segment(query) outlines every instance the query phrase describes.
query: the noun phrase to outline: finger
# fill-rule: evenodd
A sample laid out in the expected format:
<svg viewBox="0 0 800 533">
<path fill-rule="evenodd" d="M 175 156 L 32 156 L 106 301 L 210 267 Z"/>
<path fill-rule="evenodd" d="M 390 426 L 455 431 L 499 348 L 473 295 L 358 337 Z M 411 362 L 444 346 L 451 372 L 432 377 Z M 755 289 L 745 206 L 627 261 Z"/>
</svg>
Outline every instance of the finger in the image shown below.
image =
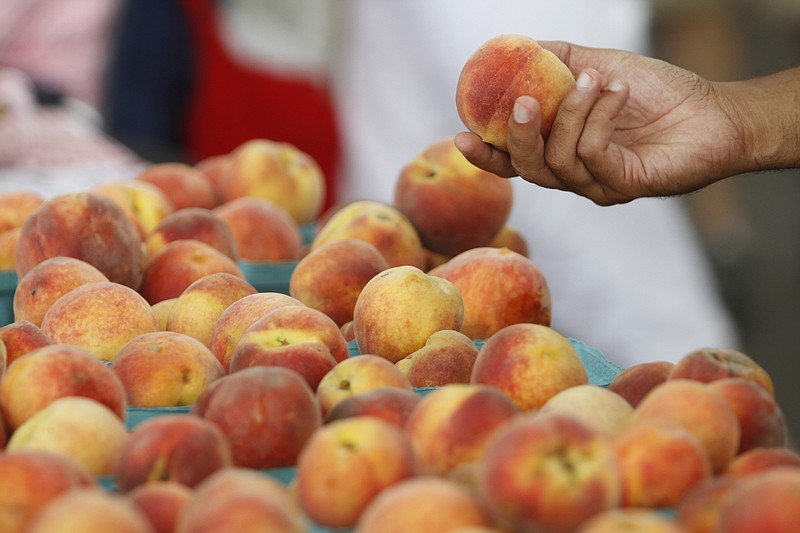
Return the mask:
<svg viewBox="0 0 800 533">
<path fill-rule="evenodd" d="M 476 134 L 472 132 L 459 132 L 454 138 L 454 143 L 456 147 L 465 157 L 469 162 L 478 167 L 502 177 L 509 177 L 516 176 L 518 172 L 512 167 L 510 156 L 506 153 L 486 143 Z"/>
<path fill-rule="evenodd" d="M 629 94 L 628 85 L 620 81 L 612 81 L 603 91 L 588 116 L 577 147 L 577 152 L 587 169 L 599 180 L 611 186 L 625 185 L 620 183 L 614 183 L 615 177 L 618 181 L 625 174 L 619 149 L 611 149 L 613 136 L 615 129 L 615 119 L 626 104 Z"/>
<path fill-rule="evenodd" d="M 590 111 L 600 95 L 600 73 L 591 69 L 587 69 L 578 76 L 574 89 L 567 93 L 560 106 L 550 132 L 545 152 L 545 159 L 552 172 L 570 188 L 577 185 L 591 181 L 591 176 L 578 156 L 577 147 Z"/>
<path fill-rule="evenodd" d="M 545 147 L 541 132 L 541 109 L 539 103 L 533 98 L 529 96 L 520 96 L 514 103 L 512 114 L 508 121 L 508 151 L 511 159 L 511 163 L 518 175 L 527 181 L 544 187 L 562 189 L 563 185 L 552 173 L 545 163 L 544 154 Z"/>
</svg>

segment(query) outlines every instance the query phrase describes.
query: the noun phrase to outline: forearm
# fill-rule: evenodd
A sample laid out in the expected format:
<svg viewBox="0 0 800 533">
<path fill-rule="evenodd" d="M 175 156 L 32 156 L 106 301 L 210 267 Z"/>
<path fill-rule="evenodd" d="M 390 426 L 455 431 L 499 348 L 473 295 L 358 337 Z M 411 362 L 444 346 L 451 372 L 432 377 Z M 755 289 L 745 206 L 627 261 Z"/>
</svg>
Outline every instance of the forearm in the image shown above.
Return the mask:
<svg viewBox="0 0 800 533">
<path fill-rule="evenodd" d="M 742 151 L 736 164 L 739 171 L 752 171 L 800 167 L 800 66 L 768 76 L 741 82 L 717 84 L 723 107 L 739 128 Z"/>
</svg>

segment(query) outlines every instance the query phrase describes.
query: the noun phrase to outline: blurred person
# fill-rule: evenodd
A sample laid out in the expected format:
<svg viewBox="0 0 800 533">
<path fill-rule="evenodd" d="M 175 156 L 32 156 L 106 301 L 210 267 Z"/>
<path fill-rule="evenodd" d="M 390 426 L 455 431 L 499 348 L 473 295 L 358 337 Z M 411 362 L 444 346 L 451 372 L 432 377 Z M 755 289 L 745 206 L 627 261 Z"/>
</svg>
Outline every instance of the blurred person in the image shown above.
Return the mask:
<svg viewBox="0 0 800 533">
<path fill-rule="evenodd" d="M 211 139 L 237 116 L 249 123 L 246 131 L 293 142 L 313 155 L 313 142 L 323 145 L 332 204 L 365 198 L 392 202 L 394 183 L 401 169 L 430 143 L 463 130 L 454 103 L 456 80 L 465 61 L 479 45 L 499 33 L 524 33 L 538 39 L 571 39 L 584 44 L 636 50 L 648 49 L 649 5 L 639 0 L 568 0 L 558 3 L 523 0 L 500 2 L 421 1 L 381 2 L 362 0 L 284 2 L 255 0 L 230 0 L 223 3 L 185 1 L 195 50 L 193 75 L 197 84 L 189 99 L 189 115 L 182 145 L 188 158 L 198 159 L 230 150 L 236 142 L 234 130 L 214 145 Z M 537 188 L 517 179 L 510 223 L 522 232 L 531 247 L 531 257 L 546 275 L 553 297 L 553 328 L 596 347 L 621 366 L 654 359 L 676 360 L 701 345 L 735 347 L 738 342 L 734 325 L 722 303 L 690 221 L 680 201 L 646 200 L 605 210 L 580 197 Z M 253 117 L 266 107 L 288 111 L 290 123 L 253 125 Z M 283 91 L 275 98 L 265 89 L 283 83 L 305 84 L 305 92 L 298 97 Z M 242 82 L 256 78 L 262 91 L 246 93 Z M 120 98 L 113 109 L 141 114 Z M 124 117 L 118 114 L 116 124 L 124 127 Z"/>
</svg>

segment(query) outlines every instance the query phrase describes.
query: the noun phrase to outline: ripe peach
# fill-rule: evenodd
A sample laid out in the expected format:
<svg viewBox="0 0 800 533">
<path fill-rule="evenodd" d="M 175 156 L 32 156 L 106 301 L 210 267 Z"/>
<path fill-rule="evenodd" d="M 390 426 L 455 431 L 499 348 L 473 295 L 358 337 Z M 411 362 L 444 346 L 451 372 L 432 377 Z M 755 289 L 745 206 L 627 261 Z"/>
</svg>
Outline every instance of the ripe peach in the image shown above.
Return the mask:
<svg viewBox="0 0 800 533">
<path fill-rule="evenodd" d="M 792 449 L 778 446 L 764 446 L 750 449 L 738 454 L 731 460 L 721 474 L 728 476 L 743 477 L 752 475 L 774 467 L 796 467 L 800 468 L 800 453 Z"/>
<path fill-rule="evenodd" d="M 16 228 L 20 228 L 31 213 L 32 213 L 45 202 L 45 198 L 38 192 L 26 190 L 11 190 L 0 193 L 0 233 Z"/>
<path fill-rule="evenodd" d="M 13 299 L 14 316 L 16 320 L 27 320 L 40 327 L 46 312 L 58 298 L 77 286 L 87 283 L 105 281 L 109 281 L 106 275 L 88 262 L 73 257 L 57 256 L 46 259 L 32 268 L 29 272 L 19 279 Z"/>
<path fill-rule="evenodd" d="M 637 406 L 642 399 L 652 388 L 668 379 L 674 363 L 667 361 L 648 361 L 635 364 L 622 370 L 609 384 L 608 388 L 625 398 L 633 407 Z"/>
<path fill-rule="evenodd" d="M 761 531 L 773 533 L 794 533 L 800 521 L 800 469 L 791 467 L 782 467 L 767 470 L 744 481 L 739 489 L 734 491 L 724 503 L 720 512 L 719 531 L 738 533 Z"/>
<path fill-rule="evenodd" d="M 174 211 L 172 204 L 162 190 L 156 186 L 145 181 L 132 179 L 105 181 L 93 187 L 91 191 L 107 195 L 113 199 L 123 210 L 136 226 L 141 240 L 145 240 L 147 236 L 163 219 Z"/>
<path fill-rule="evenodd" d="M 416 229 L 424 247 L 436 253 L 453 256 L 472 248 L 487 246 L 507 222 L 513 202 L 513 192 L 511 182 L 472 165 L 455 146 L 451 137 L 434 142 L 428 146 L 402 169 L 395 183 L 394 204 L 410 221 Z"/>
<path fill-rule="evenodd" d="M 485 339 L 506 326 L 519 323 L 531 323 L 549 326 L 551 322 L 551 295 L 545 276 L 531 259 L 505 248 L 479 247 L 462 252 L 445 263 L 431 270 L 429 274 L 443 278 L 455 284 L 462 296 L 464 304 L 464 322 L 461 332 L 473 339 Z"/>
<path fill-rule="evenodd" d="M 448 384 L 461 383 L 465 384 L 470 382 L 472 371 L 478 352 L 478 348 L 472 340 L 461 332 L 453 330 L 441 330 L 433 333 L 426 341 L 425 345 L 410 354 L 396 363 L 404 372 L 413 386 L 418 388 L 442 386 Z"/>
<path fill-rule="evenodd" d="M 0 271 L 14 272 L 16 269 L 16 250 L 22 230 L 21 231 L 21 226 L 0 232 Z"/>
<path fill-rule="evenodd" d="M 211 186 L 214 193 L 215 202 L 217 206 L 223 203 L 222 194 L 220 188 L 220 184 L 227 160 L 227 154 L 218 154 L 220 155 L 209 156 L 195 162 L 193 166 L 202 173 Z"/>
<path fill-rule="evenodd" d="M 617 436 L 628 428 L 633 412 L 633 407 L 620 395 L 602 386 L 590 384 L 572 386 L 558 392 L 547 400 L 540 408 L 540 412 L 558 412 L 571 415 L 581 420 L 598 431 L 611 437 Z"/>
<path fill-rule="evenodd" d="M 142 278 L 144 260 L 140 237 L 136 226 L 114 200 L 100 193 L 88 192 L 79 192 L 60 195 L 49 199 L 27 218 L 22 228 L 15 255 L 17 275 L 21 279 L 36 265 L 49 258 L 59 256 L 68 256 L 83 260 L 99 269 L 109 280 L 134 289 L 138 288 Z"/>
<path fill-rule="evenodd" d="M 741 485 L 737 478 L 729 476 L 714 476 L 690 489 L 676 507 L 676 520 L 688 531 L 692 533 L 719 533 L 719 527 L 721 511 L 724 503 Z"/>
<path fill-rule="evenodd" d="M 127 495 L 132 503 L 143 513 L 153 528 L 153 533 L 173 533 L 180 514 L 193 495 L 192 489 L 178 482 L 167 480 L 163 481 L 159 480 L 150 482 L 139 486 L 130 491 Z"/>
<path fill-rule="evenodd" d="M 619 533 L 625 531 L 635 531 L 645 533 L 686 533 L 682 526 L 673 518 L 653 509 L 635 508 L 625 508 L 621 509 L 612 509 L 596 515 L 579 526 L 575 533 Z"/>
<path fill-rule="evenodd" d="M 2 370 L 19 358 L 29 353 L 38 348 L 52 344 L 50 338 L 37 326 L 31 322 L 23 319 L 11 323 L 4 326 L 0 327 L 0 342 L 4 347 L 5 351 L 4 364 L 0 364 L 0 376 L 2 376 Z"/>
<path fill-rule="evenodd" d="M 82 533 L 92 531 L 113 531 L 117 533 L 152 533 L 152 528 L 145 515 L 128 499 L 118 494 L 111 493 L 94 488 L 77 488 L 63 494 L 50 502 L 33 518 L 27 533 Z"/>
<path fill-rule="evenodd" d="M 349 396 L 336 403 L 325 415 L 323 419 L 324 424 L 338 420 L 358 416 L 373 416 L 404 430 L 410 414 L 421 400 L 422 396 L 411 390 L 396 387 L 384 386 Z"/>
<path fill-rule="evenodd" d="M 515 99 L 523 95 L 530 95 L 538 101 L 541 108 L 541 129 L 543 137 L 547 138 L 562 100 L 568 91 L 574 87 L 575 78 L 566 65 L 554 54 L 540 46 L 535 40 L 523 35 L 501 34 L 482 44 L 465 63 L 458 80 L 456 90 L 456 105 L 459 116 L 468 129 L 478 134 L 484 141 L 504 150 L 507 146 L 507 126 Z"/>
<path fill-rule="evenodd" d="M 705 382 L 731 377 L 738 377 L 751 380 L 763 387 L 774 398 L 774 386 L 771 376 L 762 366 L 749 356 L 737 350 L 731 349 L 709 348 L 700 348 L 685 355 L 678 360 L 670 373 L 670 379 L 690 379 Z"/>
<path fill-rule="evenodd" d="M 492 239 L 487 246 L 498 248 L 507 248 L 529 258 L 530 256 L 530 249 L 526 237 L 516 228 L 506 224 L 500 230 Z"/>
<path fill-rule="evenodd" d="M 216 206 L 216 199 L 214 190 L 201 171 L 185 163 L 174 162 L 153 163 L 136 174 L 135 179 L 147 182 L 159 188 L 167 198 L 175 211 L 189 207 L 196 207 L 212 209 Z"/>
<path fill-rule="evenodd" d="M 214 211 L 209 209 L 196 207 L 187 207 L 173 212 L 165 217 L 149 232 L 144 240 L 146 257 L 150 257 L 162 249 L 171 242 L 190 239 L 201 241 L 218 250 L 235 261 L 239 259 L 238 243 L 235 235 L 229 225 Z"/>
</svg>

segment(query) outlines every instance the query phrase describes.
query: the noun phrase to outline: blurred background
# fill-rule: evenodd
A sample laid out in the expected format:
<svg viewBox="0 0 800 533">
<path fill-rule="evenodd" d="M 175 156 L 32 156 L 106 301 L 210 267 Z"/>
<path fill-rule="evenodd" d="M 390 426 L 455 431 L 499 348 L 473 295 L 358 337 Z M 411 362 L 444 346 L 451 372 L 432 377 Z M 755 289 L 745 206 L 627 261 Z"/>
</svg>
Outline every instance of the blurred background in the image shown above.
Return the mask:
<svg viewBox="0 0 800 533">
<path fill-rule="evenodd" d="M 231 133 L 281 137 L 285 129 L 264 130 L 258 110 L 241 106 L 239 115 L 218 112 L 236 107 L 237 99 L 246 97 L 245 81 L 253 79 L 252 69 L 223 85 L 224 76 L 233 72 L 224 61 L 215 63 L 217 77 L 204 85 L 202 114 L 186 96 L 196 64 L 189 45 L 191 31 L 212 32 L 201 16 L 213 3 L 206 0 L 4 0 L 0 9 L 0 190 L 34 184 L 49 195 L 86 187 L 97 181 L 133 175 L 146 161 L 184 160 L 191 162 L 238 141 Z M 685 203 L 711 269 L 722 300 L 739 331 L 740 348 L 767 369 L 773 377 L 778 398 L 794 435 L 800 434 L 800 390 L 794 387 L 800 375 L 800 355 L 794 333 L 800 318 L 800 200 L 800 170 L 738 176 L 678 200 Z M 800 64 L 800 3 L 796 0 L 629 0 L 616 3 L 649 18 L 646 41 L 641 51 L 690 69 L 709 79 L 724 81 L 753 77 Z M 295 70 L 313 72 L 323 60 L 332 37 L 324 19 L 338 2 L 269 2 L 279 16 L 248 34 L 246 21 L 234 20 L 245 55 L 258 49 L 258 42 L 287 31 L 287 20 L 312 37 L 299 47 L 276 50 L 279 68 L 293 61 Z M 286 96 L 263 104 L 290 115 L 328 116 L 330 103 L 317 84 L 294 84 L 258 79 Z M 609 11 L 568 33 L 543 36 L 580 41 L 600 25 L 608 26 L 607 33 L 628 19 Z M 338 173 L 336 154 L 318 146 L 327 173 Z M 133 48 L 116 48 L 126 32 L 141 33 Z M 288 120 L 281 124 L 296 135 L 307 129 L 300 121 Z M 159 106 L 141 113 L 146 97 L 158 97 Z M 209 128 L 197 120 L 210 114 L 221 121 Z M 206 58 L 220 55 L 219 42 L 204 50 Z M 191 18 L 181 17 L 181 7 L 193 6 Z M 403 114 L 386 118 L 403 125 Z M 405 161 L 411 154 L 399 151 L 396 160 Z M 308 137 L 316 143 L 322 134 L 312 131 Z M 219 5 L 248 4 L 222 0 Z M 138 51 L 135 61 L 123 54 Z M 466 56 L 451 68 L 458 71 Z M 136 84 L 137 79 L 159 83 Z M 333 128 L 327 121 L 318 128 Z M 306 14 L 299 24 L 296 14 Z M 128 11 L 131 6 L 149 9 Z"/>
</svg>

